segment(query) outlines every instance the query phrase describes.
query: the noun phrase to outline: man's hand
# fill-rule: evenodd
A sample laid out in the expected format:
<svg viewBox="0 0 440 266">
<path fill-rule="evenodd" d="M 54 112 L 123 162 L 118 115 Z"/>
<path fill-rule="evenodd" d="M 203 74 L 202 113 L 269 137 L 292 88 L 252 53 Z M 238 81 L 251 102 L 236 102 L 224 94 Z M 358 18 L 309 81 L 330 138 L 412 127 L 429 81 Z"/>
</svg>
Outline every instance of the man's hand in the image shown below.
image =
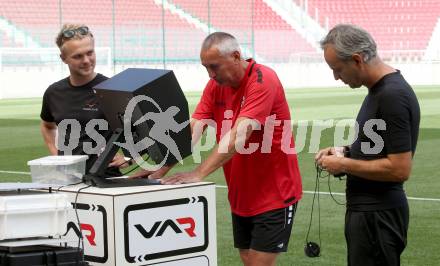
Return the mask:
<svg viewBox="0 0 440 266">
<path fill-rule="evenodd" d="M 203 180 L 203 176 L 197 170 L 189 171 L 191 172 L 186 172 L 176 173 L 172 175 L 161 180 L 162 184 L 170 185 L 173 184 L 180 184 L 189 183 L 200 182 Z"/>
<path fill-rule="evenodd" d="M 144 169 L 141 170 L 130 176 L 128 177 L 131 178 L 144 178 L 155 179 L 159 179 L 166 175 L 166 173 L 175 165 L 167 166 L 165 165 L 156 171 L 152 171 Z"/>
<path fill-rule="evenodd" d="M 111 167 L 125 168 L 129 166 L 129 161 L 127 161 L 123 155 L 118 153 L 118 155 L 117 153 L 109 164 L 108 166 Z"/>
<path fill-rule="evenodd" d="M 337 156 L 336 154 L 334 155 L 326 155 L 322 156 L 318 161 L 317 159 L 317 164 L 324 170 L 328 172 L 333 175 L 337 175 L 342 173 L 344 172 L 342 162 L 343 157 Z"/>
<path fill-rule="evenodd" d="M 320 168 L 330 173 L 331 174 L 336 175 L 340 174 L 344 172 L 342 168 L 343 168 L 342 161 L 341 159 L 344 157 L 344 147 L 329 147 L 318 151 L 318 152 L 315 157 L 315 161 Z"/>
<path fill-rule="evenodd" d="M 386 158 L 382 158 L 373 160 L 359 160 L 343 157 L 343 154 L 338 154 L 338 150 L 333 148 L 326 148 L 318 152 L 315 157 L 315 160 L 318 166 L 332 174 L 337 175 L 343 173 L 354 175 L 368 180 L 388 182 L 405 182 L 409 177 L 412 167 L 412 153 L 411 151 L 394 154 L 388 154 Z"/>
<path fill-rule="evenodd" d="M 332 150 L 333 147 L 329 147 L 324 149 L 319 150 L 317 154 L 315 156 L 315 162 L 317 162 L 317 164 L 319 160 L 324 156 L 326 156 L 333 155 Z"/>
<path fill-rule="evenodd" d="M 336 155 L 338 157 L 344 157 L 344 147 L 329 147 L 318 151 L 318 152 L 315 156 L 315 160 L 316 162 L 324 156 Z"/>
</svg>

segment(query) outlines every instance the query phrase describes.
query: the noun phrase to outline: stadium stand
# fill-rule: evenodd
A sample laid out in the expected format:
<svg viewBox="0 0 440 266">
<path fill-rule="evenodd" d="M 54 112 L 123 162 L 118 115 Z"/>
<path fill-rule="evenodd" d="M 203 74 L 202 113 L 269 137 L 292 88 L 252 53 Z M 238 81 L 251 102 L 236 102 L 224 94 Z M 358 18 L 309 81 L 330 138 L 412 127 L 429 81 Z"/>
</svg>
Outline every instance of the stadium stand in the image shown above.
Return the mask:
<svg viewBox="0 0 440 266">
<path fill-rule="evenodd" d="M 14 41 L 14 39 L 9 37 L 7 33 L 3 30 L 0 30 L 0 47 L 18 47 L 22 46 L 18 43 Z"/>
<path fill-rule="evenodd" d="M 72 1 L 68 0 L 62 1 L 61 11 L 59 5 L 59 1 L 49 0 L 33 1 L 29 0 L 21 1 L 4 0 L 0 10 L 0 16 L 5 18 L 17 27 L 26 31 L 44 47 L 53 47 L 53 36 L 60 24 L 66 22 L 83 21 L 92 27 L 97 37 L 97 45 L 106 46 L 111 46 L 112 40 L 112 34 L 111 25 L 116 24 L 116 57 L 120 60 L 125 60 L 129 61 L 134 58 L 157 57 L 159 60 L 162 56 L 162 8 L 152 1 L 136 0 L 123 0 L 115 1 L 115 16 L 113 22 L 112 15 L 112 1 L 106 0 L 91 1 L 83 0 Z M 252 16 L 250 1 L 211 1 L 211 15 L 208 11 L 207 2 L 202 1 L 180 0 L 178 1 L 169 1 L 207 25 L 211 25 L 216 29 L 232 32 L 241 40 L 243 45 L 249 47 L 253 37 L 255 44 L 254 50 L 262 57 L 272 61 L 284 61 L 292 53 L 314 51 L 312 47 L 261 0 L 254 1 L 254 37 L 251 36 Z M 166 55 L 169 60 L 184 58 L 198 58 L 197 49 L 206 33 L 166 9 L 164 15 L 166 50 Z"/>
<path fill-rule="evenodd" d="M 377 41 L 380 50 L 424 50 L 427 46 L 432 33 L 440 13 L 440 1 L 436 0 L 411 1 L 409 0 L 374 0 L 364 1 L 342 0 L 325 1 L 321 0 L 308 0 L 308 11 L 311 17 L 318 15 L 317 20 L 323 27 L 331 27 L 339 23 L 353 23 L 365 28 L 369 31 Z"/>
<path fill-rule="evenodd" d="M 30 0 L 18 1 L 4 0 L 0 8 L 0 16 L 5 18 L 16 27 L 24 30 L 44 47 L 54 47 L 54 36 L 62 23 L 71 22 L 83 22 L 91 27 L 96 37 L 97 46 L 106 46 L 111 47 L 113 38 L 112 25 L 116 25 L 115 32 L 116 60 L 131 62 L 136 61 L 147 61 L 162 60 L 163 54 L 163 47 L 165 45 L 167 60 L 171 61 L 183 58 L 198 58 L 198 53 L 195 53 L 194 44 L 198 46 L 205 35 L 203 31 L 197 29 L 192 25 L 183 20 L 177 15 L 165 10 L 164 14 L 165 36 L 166 44 L 162 40 L 162 8 L 156 5 L 153 1 L 135 0 L 121 0 L 115 1 L 115 14 L 113 22 L 112 1 L 106 0 L 91 1 L 85 0 L 72 1 L 68 0 L 62 1 L 61 11 L 58 5 L 59 1 L 48 0 L 34 1 Z"/>
<path fill-rule="evenodd" d="M 316 50 L 308 43 L 280 17 L 274 12 L 261 0 L 255 0 L 253 4 L 249 1 L 236 1 L 232 0 L 220 1 L 210 1 L 211 12 L 208 12 L 207 2 L 186 0 L 172 0 L 177 6 L 199 18 L 206 23 L 212 25 L 215 29 L 232 32 L 242 43 L 245 47 L 254 37 L 256 53 L 266 60 L 273 62 L 280 62 L 288 60 L 289 56 L 294 53 L 305 52 L 313 52 Z M 253 38 L 249 30 L 253 25 L 254 31 Z M 252 7 L 255 13 L 252 15 Z"/>
<path fill-rule="evenodd" d="M 155 62 L 160 63 L 165 57 L 168 62 L 189 62 L 198 61 L 198 51 L 201 42 L 208 32 L 219 30 L 230 32 L 235 35 L 246 49 L 252 51 L 268 62 L 289 62 L 292 55 L 303 53 L 316 53 L 316 49 L 266 4 L 267 0 L 238 1 L 234 0 L 212 1 L 172 0 L 161 1 L 155 0 L 65 0 L 61 1 L 57 0 L 2 0 L 0 7 L 0 20 L 6 20 L 13 28 L 26 33 L 38 47 L 54 47 L 54 34 L 64 22 L 84 22 L 91 27 L 96 36 L 97 46 L 114 48 L 115 62 L 125 64 Z M 358 24 L 371 32 L 377 41 L 380 51 L 405 50 L 420 58 L 426 48 L 440 13 L 440 0 L 372 0 L 368 1 L 352 0 L 288 0 L 302 7 L 306 2 L 309 15 L 316 18 L 323 27 L 330 27 L 338 23 L 348 22 Z M 2 33 L 0 40 L 1 47 L 30 47 L 25 43 L 20 43 Z M 161 6 L 162 2 L 170 3 L 193 20 L 187 19 L 173 10 Z M 206 25 L 203 29 L 197 24 Z"/>
<path fill-rule="evenodd" d="M 59 20 L 58 1 L 51 0 L 31 1 L 24 1 L 2 0 L 2 4 L 0 6 L 0 17 L 5 19 L 16 28 L 28 33 L 35 40 L 40 43 L 42 47 L 48 46 L 49 44 L 47 32 L 55 32 L 59 24 Z M 50 40 L 50 44 L 52 47 L 54 38 L 52 33 Z"/>
<path fill-rule="evenodd" d="M 59 60 L 59 52 L 54 43 L 55 34 L 65 22 L 88 24 L 96 36 L 97 68 L 99 72 L 110 76 L 128 67 L 172 68 L 185 90 L 200 90 L 200 81 L 206 81 L 208 77 L 199 62 L 199 51 L 202 40 L 208 33 L 218 30 L 233 33 L 240 42 L 245 57 L 255 56 L 258 61 L 269 65 L 276 71 L 285 87 L 313 87 L 337 85 L 324 62 L 318 43 L 329 27 L 341 22 L 350 22 L 358 24 L 370 31 L 378 42 L 380 56 L 388 62 L 398 63 L 399 67 L 413 84 L 438 84 L 439 78 L 440 48 L 440 22 L 435 26 L 440 17 L 440 0 L 434 0 L 228 0 L 44 0 L 0 0 L 0 79 L 2 84 L 0 98 L 29 97 L 40 97 L 55 77 L 65 77 L 67 69 Z M 10 89 L 18 86 L 20 90 Z"/>
</svg>

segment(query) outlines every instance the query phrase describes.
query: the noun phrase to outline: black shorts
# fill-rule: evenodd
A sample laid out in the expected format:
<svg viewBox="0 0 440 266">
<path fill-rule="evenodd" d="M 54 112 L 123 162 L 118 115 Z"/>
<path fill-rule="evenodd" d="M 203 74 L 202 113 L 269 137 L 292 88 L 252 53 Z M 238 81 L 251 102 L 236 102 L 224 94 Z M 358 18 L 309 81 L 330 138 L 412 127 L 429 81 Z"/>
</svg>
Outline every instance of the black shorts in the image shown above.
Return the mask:
<svg viewBox="0 0 440 266">
<path fill-rule="evenodd" d="M 409 217 L 408 205 L 398 208 L 386 210 L 372 211 L 346 211 L 345 233 L 348 255 L 347 260 L 349 266 L 395 266 L 400 265 L 400 256 L 406 246 Z"/>
<path fill-rule="evenodd" d="M 234 241 L 234 247 L 241 249 L 251 249 L 264 252 L 276 253 L 281 252 L 286 252 L 288 247 L 289 240 L 291 233 L 293 222 L 297 206 L 297 203 L 285 208 L 277 209 L 253 216 L 249 217 L 243 217 L 232 213 L 232 221 Z"/>
</svg>

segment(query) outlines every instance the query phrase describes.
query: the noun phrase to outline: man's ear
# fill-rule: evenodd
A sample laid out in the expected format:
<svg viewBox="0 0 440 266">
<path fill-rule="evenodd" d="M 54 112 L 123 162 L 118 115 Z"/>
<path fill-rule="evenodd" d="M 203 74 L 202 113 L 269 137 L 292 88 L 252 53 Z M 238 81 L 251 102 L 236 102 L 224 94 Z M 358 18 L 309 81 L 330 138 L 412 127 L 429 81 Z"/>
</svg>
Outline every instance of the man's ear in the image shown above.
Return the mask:
<svg viewBox="0 0 440 266">
<path fill-rule="evenodd" d="M 233 57 L 235 62 L 239 62 L 241 59 L 241 55 L 239 51 L 235 51 L 233 52 L 232 53 L 232 57 Z"/>
<path fill-rule="evenodd" d="M 356 53 L 352 55 L 352 58 L 356 65 L 358 65 L 358 66 L 362 64 L 363 62 L 364 64 L 363 56 L 360 54 Z"/>
<path fill-rule="evenodd" d="M 65 57 L 61 52 L 59 56 L 61 60 L 65 63 Z"/>
</svg>

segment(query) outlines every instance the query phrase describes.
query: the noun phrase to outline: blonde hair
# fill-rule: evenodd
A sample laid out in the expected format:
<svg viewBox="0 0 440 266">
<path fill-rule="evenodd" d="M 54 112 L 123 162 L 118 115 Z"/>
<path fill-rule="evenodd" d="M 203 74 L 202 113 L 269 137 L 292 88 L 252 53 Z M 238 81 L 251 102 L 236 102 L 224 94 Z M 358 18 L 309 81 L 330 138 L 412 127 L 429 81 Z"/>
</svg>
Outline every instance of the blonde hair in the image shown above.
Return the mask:
<svg viewBox="0 0 440 266">
<path fill-rule="evenodd" d="M 58 47 L 58 48 L 62 49 L 61 48 L 66 41 L 74 39 L 82 39 L 86 37 L 91 37 L 93 40 L 93 35 L 90 30 L 89 30 L 87 34 L 83 35 L 76 31 L 75 31 L 74 35 L 70 38 L 68 38 L 64 37 L 64 33 L 69 30 L 75 30 L 81 27 L 85 27 L 89 28 L 84 24 L 64 24 L 63 26 L 57 35 L 57 36 L 55 41 Z"/>
</svg>

